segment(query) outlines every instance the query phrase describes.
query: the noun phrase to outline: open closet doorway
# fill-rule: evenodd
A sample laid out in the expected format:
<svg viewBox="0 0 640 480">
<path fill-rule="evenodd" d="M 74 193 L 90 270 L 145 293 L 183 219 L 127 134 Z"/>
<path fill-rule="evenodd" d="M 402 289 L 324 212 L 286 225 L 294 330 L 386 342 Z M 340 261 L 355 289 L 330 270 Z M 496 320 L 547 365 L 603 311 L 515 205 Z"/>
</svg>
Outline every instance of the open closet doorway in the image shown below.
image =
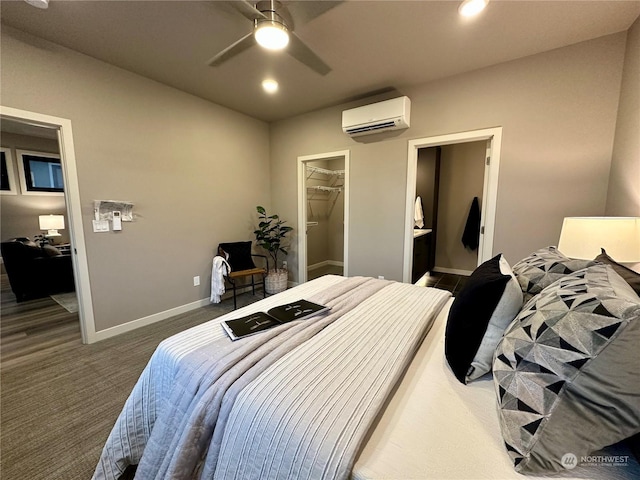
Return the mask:
<svg viewBox="0 0 640 480">
<path fill-rule="evenodd" d="M 502 127 L 417 139 L 409 142 L 408 161 L 403 282 L 415 283 L 415 278 L 425 272 L 415 271 L 422 267 L 426 271 L 433 269 L 446 273 L 467 274 L 492 256 Z M 480 218 L 476 249 L 464 247 L 462 239 L 465 228 L 474 215 L 474 197 L 478 198 L 478 207 L 475 211 Z M 424 230 L 416 237 L 417 202 L 426 205 Z M 416 183 L 424 182 L 425 170 L 430 174 L 435 185 L 427 188 Z M 447 218 L 456 209 L 457 219 Z M 428 197 L 422 202 L 418 198 L 421 193 Z M 463 198 L 456 198 L 456 192 L 463 192 Z M 444 265 L 452 265 L 456 268 L 438 266 L 438 261 Z M 449 161 L 444 170 L 444 176 L 442 167 L 444 161 Z M 449 257 L 457 257 L 452 264 Z M 429 263 L 428 270 L 423 266 Z"/>
<path fill-rule="evenodd" d="M 80 326 L 80 335 L 83 343 L 91 343 L 95 341 L 95 328 L 89 279 L 87 258 L 84 238 L 80 199 L 72 132 L 70 120 L 8 107 L 0 106 L 0 118 L 3 124 L 10 124 L 18 128 L 23 128 L 27 131 L 47 131 L 53 142 L 57 140 L 59 163 L 57 167 L 62 177 L 64 201 L 65 227 L 69 241 L 69 245 L 66 249 L 72 258 L 73 281 L 75 285 L 75 296 L 77 300 L 77 313 Z M 40 226 L 36 215 L 32 230 L 22 235 L 31 237 Z M 25 187 L 21 184 L 16 191 L 22 191 Z M 13 165 L 14 172 L 18 171 L 17 166 Z M 38 282 L 43 279 L 33 279 Z M 3 241 L 5 235 L 3 231 Z"/>
<path fill-rule="evenodd" d="M 349 150 L 298 157 L 298 278 L 299 284 L 326 274 L 348 275 L 348 224 Z"/>
</svg>

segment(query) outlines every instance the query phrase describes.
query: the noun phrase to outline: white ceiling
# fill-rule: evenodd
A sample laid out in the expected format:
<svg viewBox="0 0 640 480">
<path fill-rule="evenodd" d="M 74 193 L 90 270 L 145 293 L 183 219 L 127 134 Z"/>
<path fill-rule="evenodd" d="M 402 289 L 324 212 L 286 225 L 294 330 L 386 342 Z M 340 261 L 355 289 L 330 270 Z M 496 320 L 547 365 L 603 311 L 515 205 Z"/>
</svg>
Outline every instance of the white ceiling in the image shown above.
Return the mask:
<svg viewBox="0 0 640 480">
<path fill-rule="evenodd" d="M 466 22 L 457 12 L 460 1 L 344 1 L 308 22 L 304 17 L 314 2 L 286 2 L 294 18 L 296 34 L 333 69 L 327 76 L 321 76 L 284 53 L 269 52 L 255 46 L 215 68 L 206 64 L 212 56 L 252 30 L 252 24 L 224 1 L 107 1 L 51 0 L 47 10 L 37 9 L 20 0 L 3 0 L 0 4 L 2 23 L 44 38 L 133 72 L 266 121 L 277 120 L 391 89 L 400 91 L 404 88 L 628 29 L 640 13 L 640 1 L 492 1 L 478 18 Z M 271 96 L 262 91 L 261 82 L 267 75 L 280 82 L 280 92 Z"/>
</svg>

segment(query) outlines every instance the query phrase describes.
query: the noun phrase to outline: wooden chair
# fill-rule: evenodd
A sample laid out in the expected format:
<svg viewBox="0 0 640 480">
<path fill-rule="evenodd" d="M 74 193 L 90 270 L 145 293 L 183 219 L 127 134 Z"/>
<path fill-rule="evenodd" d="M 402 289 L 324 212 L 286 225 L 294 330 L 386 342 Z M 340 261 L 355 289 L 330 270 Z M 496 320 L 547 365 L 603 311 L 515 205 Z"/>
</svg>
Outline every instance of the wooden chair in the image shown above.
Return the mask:
<svg viewBox="0 0 640 480">
<path fill-rule="evenodd" d="M 251 241 L 239 242 L 221 243 L 218 247 L 218 255 L 226 259 L 232 269 L 228 272 L 225 266 L 224 278 L 233 288 L 234 309 L 237 309 L 237 284 L 239 279 L 251 277 L 252 292 L 255 296 L 255 283 L 254 276 L 259 274 L 262 278 L 263 297 L 266 297 L 265 282 L 265 278 L 267 274 L 267 269 L 256 267 L 252 257 L 260 257 L 264 259 L 264 264 L 268 266 L 266 255 L 251 254 Z"/>
</svg>

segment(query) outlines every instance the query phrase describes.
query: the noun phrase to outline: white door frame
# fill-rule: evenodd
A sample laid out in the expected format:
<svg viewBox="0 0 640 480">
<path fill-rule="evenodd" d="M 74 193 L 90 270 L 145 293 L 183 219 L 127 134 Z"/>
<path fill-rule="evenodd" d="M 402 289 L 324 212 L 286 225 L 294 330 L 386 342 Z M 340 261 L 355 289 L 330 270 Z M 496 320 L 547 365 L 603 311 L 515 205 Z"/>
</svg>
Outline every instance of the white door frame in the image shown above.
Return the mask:
<svg viewBox="0 0 640 480">
<path fill-rule="evenodd" d="M 404 249 L 403 282 L 407 283 L 411 282 L 413 251 L 413 233 L 415 205 L 418 150 L 422 148 L 448 145 L 486 140 L 488 144 L 487 149 L 487 158 L 491 159 L 485 162 L 483 197 L 481 216 L 481 232 L 478 249 L 478 265 L 491 258 L 493 254 L 493 245 L 495 225 L 499 168 L 501 152 L 502 126 L 486 129 L 422 138 L 409 141 L 408 150 Z"/>
<path fill-rule="evenodd" d="M 76 288 L 76 294 L 78 298 L 80 326 L 83 343 L 92 343 L 97 340 L 93 313 L 93 307 L 84 234 L 81 205 L 71 122 L 70 120 L 4 106 L 0 106 L 0 117 L 20 122 L 44 127 L 57 129 L 65 191 L 65 200 L 69 225 L 68 225 L 72 247 L 74 277 Z"/>
<path fill-rule="evenodd" d="M 307 214 L 306 201 L 307 203 L 305 169 L 306 163 L 311 161 L 326 160 L 338 158 L 344 158 L 344 167 L 345 171 L 344 186 L 344 232 L 343 275 L 348 277 L 348 253 L 349 209 L 349 184 L 350 150 L 337 151 L 318 154 L 301 156 L 297 157 L 298 183 L 298 283 L 303 283 L 307 281 L 307 237 L 306 232 Z"/>
</svg>

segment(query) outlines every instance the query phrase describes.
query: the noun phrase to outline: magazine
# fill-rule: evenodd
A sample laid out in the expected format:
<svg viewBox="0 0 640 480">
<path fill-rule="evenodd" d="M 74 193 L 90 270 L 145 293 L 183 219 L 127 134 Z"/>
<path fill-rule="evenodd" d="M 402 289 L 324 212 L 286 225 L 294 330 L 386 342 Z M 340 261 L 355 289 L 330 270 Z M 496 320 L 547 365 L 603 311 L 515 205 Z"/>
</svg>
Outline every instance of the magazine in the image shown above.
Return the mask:
<svg viewBox="0 0 640 480">
<path fill-rule="evenodd" d="M 297 301 L 274 307 L 265 312 L 256 312 L 240 318 L 220 322 L 222 326 L 232 340 L 236 340 L 294 320 L 300 320 L 322 312 L 328 311 L 330 307 L 301 299 Z"/>
</svg>

